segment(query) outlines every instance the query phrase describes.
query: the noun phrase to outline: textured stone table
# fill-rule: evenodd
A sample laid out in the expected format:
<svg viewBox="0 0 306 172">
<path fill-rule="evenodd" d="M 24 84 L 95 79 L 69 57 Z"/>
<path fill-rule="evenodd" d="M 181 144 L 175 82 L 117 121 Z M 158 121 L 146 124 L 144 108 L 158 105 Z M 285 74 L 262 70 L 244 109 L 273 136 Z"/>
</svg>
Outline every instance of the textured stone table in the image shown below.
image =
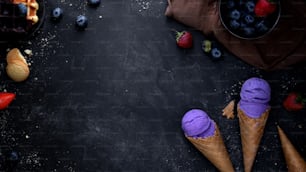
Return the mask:
<svg viewBox="0 0 306 172">
<path fill-rule="evenodd" d="M 224 119 L 221 110 L 232 99 L 238 100 L 238 95 L 242 82 L 252 76 L 262 77 L 272 85 L 272 109 L 254 165 L 254 172 L 265 171 L 286 171 L 286 167 L 277 133 L 276 124 L 280 125 L 305 159 L 306 157 L 306 125 L 305 110 L 297 113 L 286 112 L 280 104 L 289 90 L 306 89 L 306 67 L 302 64 L 294 68 L 282 71 L 264 72 L 248 65 L 226 52 L 223 60 L 214 62 L 201 51 L 201 43 L 205 37 L 199 32 L 178 23 L 164 16 L 166 0 L 146 0 L 102 1 L 98 8 L 89 8 L 83 1 L 67 0 L 57 0 L 46 2 L 47 14 L 57 5 L 64 9 L 64 18 L 58 23 L 51 23 L 48 14 L 41 32 L 34 38 L 16 44 L 1 42 L 1 72 L 0 87 L 1 91 L 16 92 L 17 97 L 8 109 L 0 112 L 0 148 L 1 156 L 13 149 L 20 154 L 20 162 L 13 168 L 17 171 L 182 171 L 217 171 L 184 137 L 180 127 L 180 119 L 186 111 L 192 108 L 200 108 L 208 112 L 213 119 L 218 123 L 236 171 L 243 171 L 240 137 L 237 117 L 232 120 Z M 27 60 L 31 63 L 31 73 L 29 79 L 22 83 L 14 83 L 5 75 L 5 58 L 6 48 L 18 47 L 22 50 L 31 49 L 34 55 Z M 172 28 L 179 30 L 189 30 L 194 36 L 194 48 L 187 50 L 179 49 L 175 43 Z M 88 28 L 83 32 L 76 31 L 74 24 L 75 17 L 80 14 L 85 14 L 89 19 Z M 0 168 L 3 172 L 5 164 L 1 164 Z"/>
</svg>

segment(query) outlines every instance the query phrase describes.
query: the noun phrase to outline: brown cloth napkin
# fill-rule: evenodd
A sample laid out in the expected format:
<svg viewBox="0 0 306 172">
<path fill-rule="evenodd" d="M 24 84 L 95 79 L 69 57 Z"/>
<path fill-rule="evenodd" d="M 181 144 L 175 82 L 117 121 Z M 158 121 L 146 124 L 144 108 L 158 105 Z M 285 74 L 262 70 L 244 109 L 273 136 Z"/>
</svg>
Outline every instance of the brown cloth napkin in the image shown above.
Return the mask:
<svg viewBox="0 0 306 172">
<path fill-rule="evenodd" d="M 171 17 L 184 24 L 200 30 L 207 35 L 212 35 L 229 51 L 246 62 L 261 69 L 268 70 L 282 69 L 302 61 L 306 60 L 306 45 L 305 41 L 306 27 L 306 5 L 305 0 L 281 0 L 281 16 L 275 29 L 267 35 L 261 38 L 253 40 L 248 40 L 240 39 L 230 34 L 223 26 L 219 17 L 219 0 L 168 0 L 168 6 L 165 12 L 166 16 Z"/>
</svg>

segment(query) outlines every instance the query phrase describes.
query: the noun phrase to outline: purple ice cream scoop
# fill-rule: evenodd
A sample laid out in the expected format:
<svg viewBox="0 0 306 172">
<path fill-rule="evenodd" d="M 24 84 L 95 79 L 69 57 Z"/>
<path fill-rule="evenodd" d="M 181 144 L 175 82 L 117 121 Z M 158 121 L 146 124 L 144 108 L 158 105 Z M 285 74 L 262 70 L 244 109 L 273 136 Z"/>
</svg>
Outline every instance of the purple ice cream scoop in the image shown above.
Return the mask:
<svg viewBox="0 0 306 172">
<path fill-rule="evenodd" d="M 186 136 L 187 136 L 195 138 L 207 138 L 205 137 L 213 136 L 215 131 L 215 126 L 214 122 L 207 114 L 207 113 L 202 110 L 198 109 L 192 109 L 185 113 L 185 114 L 182 119 L 182 128 Z"/>
<path fill-rule="evenodd" d="M 268 82 L 263 79 L 254 77 L 245 81 L 241 89 L 240 96 L 241 98 L 239 104 L 240 109 L 245 112 L 245 114 L 252 118 L 258 118 L 270 107 L 269 105 L 271 90 L 269 85 Z"/>
</svg>

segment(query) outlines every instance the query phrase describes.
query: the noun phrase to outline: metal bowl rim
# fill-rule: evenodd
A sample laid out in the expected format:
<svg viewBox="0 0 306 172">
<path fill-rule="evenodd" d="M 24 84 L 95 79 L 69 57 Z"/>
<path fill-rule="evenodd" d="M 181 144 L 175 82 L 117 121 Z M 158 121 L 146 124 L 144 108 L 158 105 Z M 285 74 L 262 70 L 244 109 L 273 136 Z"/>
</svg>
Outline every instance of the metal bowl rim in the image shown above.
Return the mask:
<svg viewBox="0 0 306 172">
<path fill-rule="evenodd" d="M 267 35 L 273 31 L 278 23 L 281 15 L 281 4 L 278 0 L 278 13 L 277 18 L 272 27 L 265 33 L 257 37 L 255 37 L 249 38 L 240 36 L 232 32 L 226 25 L 222 18 L 221 11 L 221 3 L 222 1 L 226 1 L 227 3 L 227 0 L 219 0 L 219 17 L 221 22 L 225 29 L 229 32 L 234 36 L 241 39 L 248 40 L 254 40 L 259 39 Z"/>
</svg>

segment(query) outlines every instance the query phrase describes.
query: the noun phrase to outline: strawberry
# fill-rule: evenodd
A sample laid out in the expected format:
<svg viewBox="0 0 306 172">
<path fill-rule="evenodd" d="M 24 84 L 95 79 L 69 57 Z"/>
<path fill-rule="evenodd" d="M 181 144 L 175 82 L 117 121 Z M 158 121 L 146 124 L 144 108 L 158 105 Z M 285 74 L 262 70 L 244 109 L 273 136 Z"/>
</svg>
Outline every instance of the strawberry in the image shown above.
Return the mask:
<svg viewBox="0 0 306 172">
<path fill-rule="evenodd" d="M 2 110 L 8 107 L 8 105 L 12 102 L 16 95 L 13 93 L 0 92 L 0 110 Z"/>
<path fill-rule="evenodd" d="M 277 5 L 274 0 L 258 0 L 255 6 L 255 7 L 254 11 L 256 16 L 260 17 L 264 17 L 268 15 L 273 13 L 276 9 L 276 5 Z"/>
<path fill-rule="evenodd" d="M 295 92 L 292 92 L 288 94 L 286 98 L 283 102 L 283 104 L 284 108 L 288 111 L 298 111 L 304 108 L 306 103 L 306 99 L 304 98 L 299 94 Z"/>
<path fill-rule="evenodd" d="M 193 38 L 191 33 L 187 31 L 183 31 L 181 32 L 175 31 L 176 35 L 176 42 L 179 47 L 184 48 L 191 48 L 193 45 Z"/>
</svg>

